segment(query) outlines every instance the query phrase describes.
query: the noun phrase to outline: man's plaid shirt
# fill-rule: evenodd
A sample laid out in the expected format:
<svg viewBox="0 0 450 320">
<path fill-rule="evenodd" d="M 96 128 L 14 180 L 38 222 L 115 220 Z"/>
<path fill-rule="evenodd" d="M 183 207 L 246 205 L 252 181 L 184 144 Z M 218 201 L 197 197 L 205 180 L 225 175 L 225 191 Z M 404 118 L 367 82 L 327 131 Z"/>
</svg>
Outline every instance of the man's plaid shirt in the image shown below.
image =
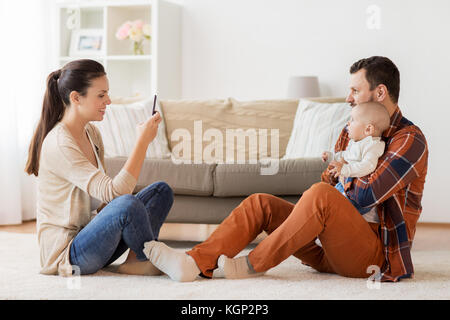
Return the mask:
<svg viewBox="0 0 450 320">
<path fill-rule="evenodd" d="M 414 271 L 411 256 L 411 250 L 416 228 L 416 223 L 422 211 L 421 202 L 427 170 L 428 154 L 427 142 L 421 130 L 411 122 L 402 116 L 400 109 L 397 107 L 391 118 L 390 127 L 383 133 L 382 138 L 386 145 L 384 154 L 379 158 L 376 170 L 367 176 L 359 178 L 354 178 L 352 184 L 346 186 L 347 196 L 364 207 L 368 208 L 376 206 L 378 215 L 380 220 L 381 234 L 386 261 L 380 276 L 380 281 L 398 281 L 402 278 L 412 278 Z M 345 150 L 349 142 L 347 126 L 342 131 L 335 146 L 335 152 Z M 322 180 L 335 185 L 337 180 L 329 176 L 326 170 L 322 175 Z"/>
</svg>

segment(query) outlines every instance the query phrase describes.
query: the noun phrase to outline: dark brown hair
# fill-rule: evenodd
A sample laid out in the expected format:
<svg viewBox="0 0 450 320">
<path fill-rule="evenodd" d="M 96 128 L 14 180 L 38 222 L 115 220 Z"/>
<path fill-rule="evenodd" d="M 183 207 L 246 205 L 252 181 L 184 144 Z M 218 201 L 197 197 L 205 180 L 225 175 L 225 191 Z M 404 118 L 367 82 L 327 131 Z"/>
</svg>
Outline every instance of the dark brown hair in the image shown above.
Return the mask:
<svg viewBox="0 0 450 320">
<path fill-rule="evenodd" d="M 82 96 L 86 95 L 93 79 L 106 75 L 104 68 L 101 64 L 96 61 L 87 59 L 82 59 L 69 62 L 62 68 L 50 73 L 47 79 L 47 87 L 44 96 L 41 117 L 30 143 L 28 154 L 28 159 L 25 168 L 26 173 L 38 176 L 40 153 L 43 142 L 46 136 L 51 130 L 62 118 L 66 108 L 70 107 L 70 93 L 75 90 Z"/>
<path fill-rule="evenodd" d="M 379 56 L 373 56 L 368 58 L 362 59 L 354 63 L 350 68 L 350 74 L 356 73 L 358 71 L 365 68 L 366 74 L 365 72 L 366 79 L 370 86 L 370 90 L 374 90 L 380 83 L 386 86 L 390 97 L 393 102 L 396 103 L 398 102 L 400 87 L 400 74 L 398 69 L 393 62 L 389 59 L 385 57 Z"/>
</svg>

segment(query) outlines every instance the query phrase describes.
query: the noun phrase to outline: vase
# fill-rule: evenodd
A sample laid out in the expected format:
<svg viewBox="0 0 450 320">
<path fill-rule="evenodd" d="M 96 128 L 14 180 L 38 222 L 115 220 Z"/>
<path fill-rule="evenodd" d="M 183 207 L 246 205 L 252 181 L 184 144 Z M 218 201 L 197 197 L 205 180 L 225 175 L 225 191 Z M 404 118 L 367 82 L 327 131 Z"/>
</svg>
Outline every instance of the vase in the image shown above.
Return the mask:
<svg viewBox="0 0 450 320">
<path fill-rule="evenodd" d="M 133 49 L 134 55 L 142 55 L 144 54 L 143 47 L 143 41 L 133 41 Z"/>
</svg>

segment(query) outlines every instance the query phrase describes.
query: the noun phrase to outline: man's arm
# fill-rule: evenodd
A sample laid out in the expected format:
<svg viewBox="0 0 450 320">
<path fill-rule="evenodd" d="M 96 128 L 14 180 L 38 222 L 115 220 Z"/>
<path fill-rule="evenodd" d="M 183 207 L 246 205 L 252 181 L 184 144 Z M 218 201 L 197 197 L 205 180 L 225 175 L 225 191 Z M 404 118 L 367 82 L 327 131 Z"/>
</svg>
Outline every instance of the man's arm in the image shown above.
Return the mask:
<svg viewBox="0 0 450 320">
<path fill-rule="evenodd" d="M 406 186 L 416 179 L 427 165 L 428 151 L 426 139 L 421 132 L 413 127 L 409 127 L 399 131 L 388 146 L 386 151 L 380 159 L 376 170 L 372 174 L 354 180 L 353 187 L 347 191 L 348 197 L 364 207 L 371 207 L 381 203 Z"/>
</svg>

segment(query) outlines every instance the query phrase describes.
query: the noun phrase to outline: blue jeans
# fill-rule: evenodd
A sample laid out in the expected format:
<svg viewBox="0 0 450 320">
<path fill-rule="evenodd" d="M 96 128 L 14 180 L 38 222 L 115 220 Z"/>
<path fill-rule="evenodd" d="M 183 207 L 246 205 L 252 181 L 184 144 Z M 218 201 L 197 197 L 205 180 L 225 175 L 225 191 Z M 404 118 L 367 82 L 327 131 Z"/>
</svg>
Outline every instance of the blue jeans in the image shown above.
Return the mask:
<svg viewBox="0 0 450 320">
<path fill-rule="evenodd" d="M 91 274 L 112 263 L 129 248 L 135 253 L 138 260 L 143 261 L 148 260 L 143 252 L 144 243 L 158 238 L 159 231 L 173 204 L 173 191 L 165 182 L 156 182 L 143 189 L 135 195 L 128 194 L 117 197 L 105 206 L 96 217 L 85 226 L 75 237 L 70 248 L 70 263 L 79 267 L 81 274 Z"/>
</svg>

